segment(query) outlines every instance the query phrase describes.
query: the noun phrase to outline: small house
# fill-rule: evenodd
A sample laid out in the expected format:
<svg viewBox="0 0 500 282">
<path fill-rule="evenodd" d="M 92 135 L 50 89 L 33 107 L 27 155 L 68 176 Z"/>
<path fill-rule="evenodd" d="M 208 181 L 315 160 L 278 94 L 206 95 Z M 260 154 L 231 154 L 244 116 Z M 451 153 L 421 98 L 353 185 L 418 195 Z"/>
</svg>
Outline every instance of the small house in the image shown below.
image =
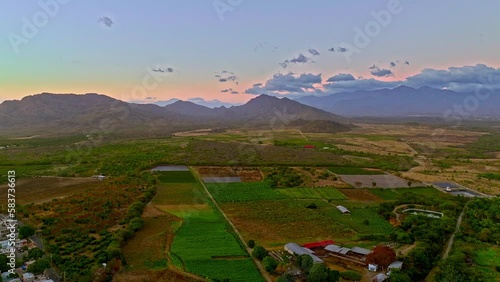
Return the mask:
<svg viewBox="0 0 500 282">
<path fill-rule="evenodd" d="M 388 276 L 382 273 L 380 273 L 376 275 L 372 280 L 372 282 L 382 282 L 387 280 Z"/>
<path fill-rule="evenodd" d="M 22 277 L 22 281 L 25 282 L 31 282 L 35 281 L 35 275 L 32 273 L 26 272 L 28 273 L 23 273 Z"/>
<path fill-rule="evenodd" d="M 389 265 L 387 269 L 389 270 L 389 271 L 393 269 L 397 269 L 401 270 L 403 265 L 403 262 L 399 261 L 395 261 L 393 262 Z"/>
<path fill-rule="evenodd" d="M 337 209 L 338 209 L 344 214 L 350 214 L 350 211 L 346 208 L 343 206 L 339 205 L 338 207 L 337 205 Z"/>
</svg>

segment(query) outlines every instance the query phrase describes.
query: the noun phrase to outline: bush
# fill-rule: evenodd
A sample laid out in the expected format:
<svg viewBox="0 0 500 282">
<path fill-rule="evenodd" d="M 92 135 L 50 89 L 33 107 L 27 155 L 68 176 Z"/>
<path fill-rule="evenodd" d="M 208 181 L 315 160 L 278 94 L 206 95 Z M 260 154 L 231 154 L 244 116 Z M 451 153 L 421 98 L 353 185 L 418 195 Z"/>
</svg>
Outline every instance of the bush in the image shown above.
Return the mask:
<svg viewBox="0 0 500 282">
<path fill-rule="evenodd" d="M 278 265 L 278 264 L 274 258 L 270 256 L 266 256 L 263 260 L 262 262 L 264 267 L 267 272 L 272 273 L 274 272 Z"/>
<path fill-rule="evenodd" d="M 248 247 L 253 249 L 255 246 L 255 241 L 251 239 L 247 242 Z"/>
<path fill-rule="evenodd" d="M 306 207 L 306 208 L 311 209 L 316 209 L 317 207 L 318 206 L 314 203 L 312 203 L 307 206 Z"/>
<path fill-rule="evenodd" d="M 267 250 L 261 246 L 257 246 L 253 249 L 252 253 L 252 257 L 253 256 L 259 260 L 263 260 L 268 254 Z"/>
<path fill-rule="evenodd" d="M 350 270 L 347 271 L 339 273 L 341 277 L 346 280 L 355 281 L 360 281 L 362 277 L 362 275 L 356 271 Z"/>
</svg>

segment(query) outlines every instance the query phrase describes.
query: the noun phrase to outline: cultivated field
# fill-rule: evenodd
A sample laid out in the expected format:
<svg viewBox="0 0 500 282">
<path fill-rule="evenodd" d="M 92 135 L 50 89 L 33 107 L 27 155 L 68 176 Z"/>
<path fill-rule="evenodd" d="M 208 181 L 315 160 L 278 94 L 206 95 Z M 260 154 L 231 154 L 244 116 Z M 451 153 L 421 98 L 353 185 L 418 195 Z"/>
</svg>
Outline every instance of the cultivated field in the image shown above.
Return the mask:
<svg viewBox="0 0 500 282">
<path fill-rule="evenodd" d="M 20 180 L 16 184 L 16 195 L 17 203 L 22 204 L 28 204 L 32 203 L 37 204 L 50 201 L 53 199 L 65 197 L 75 194 L 81 193 L 91 188 L 97 187 L 103 183 L 91 178 L 74 178 L 52 177 L 38 177 L 36 178 L 32 178 Z M 0 186 L 0 201 L 3 203 L 7 203 L 7 192 L 8 186 L 5 184 Z"/>
<path fill-rule="evenodd" d="M 170 252 L 172 267 L 188 271 L 200 276 L 221 279 L 228 278 L 232 281 L 250 281 L 248 277 L 254 281 L 261 281 L 262 277 L 235 235 L 231 231 L 226 221 L 212 205 L 200 184 L 189 171 L 181 173 L 168 172 L 158 175 L 161 182 L 157 194 L 152 202 L 155 207 L 164 212 L 172 214 L 180 218 L 182 223 L 175 233 Z M 168 231 L 169 226 L 164 226 Z"/>
</svg>

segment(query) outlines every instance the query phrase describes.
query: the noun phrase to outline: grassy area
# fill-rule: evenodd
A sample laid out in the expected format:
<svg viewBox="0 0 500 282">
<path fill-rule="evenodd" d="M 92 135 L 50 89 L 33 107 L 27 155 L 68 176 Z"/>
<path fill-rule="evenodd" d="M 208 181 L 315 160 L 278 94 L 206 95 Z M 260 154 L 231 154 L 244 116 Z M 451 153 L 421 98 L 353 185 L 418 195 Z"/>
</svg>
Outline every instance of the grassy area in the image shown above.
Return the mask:
<svg viewBox="0 0 500 282">
<path fill-rule="evenodd" d="M 135 234 L 133 238 L 124 246 L 123 251 L 127 261 L 130 270 L 143 269 L 165 269 L 167 266 L 167 255 L 169 246 L 165 246 L 169 237 L 173 237 L 172 230 L 169 229 L 174 219 L 170 216 L 163 215 L 163 216 L 144 218 L 145 223 L 143 228 Z"/>
<path fill-rule="evenodd" d="M 500 180 L 500 173 L 483 173 L 479 174 L 480 177 L 492 180 Z"/>
<path fill-rule="evenodd" d="M 498 271 L 494 268 L 500 266 L 500 249 L 498 246 L 494 246 L 487 249 L 478 250 L 475 254 L 474 258 L 474 262 L 479 265 L 478 269 L 483 272 L 497 278 L 495 279 L 500 279 L 500 275 Z"/>
<path fill-rule="evenodd" d="M 286 196 L 280 193 L 278 190 L 271 188 L 269 183 L 265 182 L 250 182 L 246 183 L 209 183 L 205 185 L 209 191 L 216 200 L 218 202 L 240 202 L 244 201 L 267 200 L 273 200 L 286 198 Z"/>
<path fill-rule="evenodd" d="M 325 215 L 333 221 L 340 223 L 347 227 L 352 229 L 356 232 L 360 234 L 383 234 L 387 235 L 391 234 L 394 229 L 392 225 L 378 214 L 376 208 L 370 208 L 350 207 L 347 203 L 346 207 L 350 210 L 350 215 L 345 215 L 341 213 L 338 209 L 331 209 L 325 210 Z"/>
<path fill-rule="evenodd" d="M 163 183 L 191 183 L 196 182 L 196 180 L 193 175 L 190 171 L 166 171 L 164 172 L 158 172 L 158 179 Z"/>
<path fill-rule="evenodd" d="M 385 172 L 378 170 L 370 170 L 362 168 L 354 167 L 332 167 L 328 168 L 328 170 L 336 174 L 347 175 L 381 175 L 385 174 Z"/>
<path fill-rule="evenodd" d="M 290 198 L 299 199 L 317 199 L 336 200 L 340 200 L 347 199 L 344 194 L 343 194 L 334 188 L 287 188 L 285 189 L 278 189 L 279 192 L 285 195 Z"/>
</svg>

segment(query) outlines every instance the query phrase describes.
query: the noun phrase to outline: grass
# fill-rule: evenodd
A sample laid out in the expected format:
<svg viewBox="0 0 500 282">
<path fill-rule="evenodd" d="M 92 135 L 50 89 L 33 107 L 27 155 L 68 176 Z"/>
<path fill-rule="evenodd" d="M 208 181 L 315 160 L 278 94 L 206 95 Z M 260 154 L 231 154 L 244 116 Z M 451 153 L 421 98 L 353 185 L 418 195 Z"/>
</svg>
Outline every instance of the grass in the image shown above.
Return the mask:
<svg viewBox="0 0 500 282">
<path fill-rule="evenodd" d="M 345 175 L 381 175 L 386 174 L 382 171 L 376 170 L 370 170 L 362 168 L 354 167 L 330 167 L 328 170 L 336 174 Z"/>
<path fill-rule="evenodd" d="M 168 236 L 173 236 L 168 228 L 164 228 L 170 225 L 173 219 L 168 216 L 160 216 L 153 218 L 144 218 L 145 222 L 144 226 L 141 230 L 134 234 L 134 237 L 127 242 L 123 249 L 128 265 L 132 269 L 150 269 L 167 268 L 167 258 L 168 246 L 165 246 L 165 238 Z"/>
<path fill-rule="evenodd" d="M 158 179 L 163 183 L 192 183 L 196 182 L 196 180 L 193 175 L 190 171 L 167 171 L 165 172 L 158 172 Z"/>
<path fill-rule="evenodd" d="M 492 266 L 494 267 L 500 265 L 500 248 L 498 247 L 491 247 L 491 248 L 479 250 L 475 253 L 474 260 L 475 263 L 482 266 Z"/>
<path fill-rule="evenodd" d="M 250 182 L 246 183 L 209 183 L 205 185 L 211 194 L 216 200 L 218 202 L 242 202 L 246 201 L 267 200 L 274 200 L 286 198 L 286 196 L 282 194 L 276 189 L 271 188 L 270 184 L 263 182 Z"/>
<path fill-rule="evenodd" d="M 336 200 L 340 200 L 347 199 L 344 194 L 343 194 L 334 188 L 287 188 L 285 189 L 278 189 L 279 192 L 285 195 L 290 198 L 299 199 L 317 199 Z"/>
<path fill-rule="evenodd" d="M 383 234 L 387 235 L 391 234 L 393 230 L 393 226 L 378 214 L 376 208 L 354 208 L 347 205 L 346 207 L 350 210 L 351 214 L 347 215 L 342 214 L 338 209 L 330 209 L 325 211 L 325 214 L 331 219 L 336 222 L 340 223 L 353 230 L 360 234 Z M 364 224 L 365 220 L 368 220 L 368 224 Z"/>
<path fill-rule="evenodd" d="M 500 278 L 498 271 L 494 268 L 500 265 L 500 248 L 497 246 L 493 246 L 487 249 L 483 249 L 476 251 L 473 259 L 476 264 L 480 266 L 476 267 L 482 272 L 492 277 L 496 277 L 496 280 Z"/>
<path fill-rule="evenodd" d="M 228 278 L 232 281 L 238 282 L 239 281 L 249 281 L 256 282 L 265 281 L 260 274 L 255 268 L 252 259 L 246 258 L 247 259 L 229 260 L 212 260 L 194 261 L 187 263 L 189 269 L 190 267 L 192 271 L 196 273 L 201 272 L 205 273 L 207 277 L 221 279 Z"/>
</svg>

